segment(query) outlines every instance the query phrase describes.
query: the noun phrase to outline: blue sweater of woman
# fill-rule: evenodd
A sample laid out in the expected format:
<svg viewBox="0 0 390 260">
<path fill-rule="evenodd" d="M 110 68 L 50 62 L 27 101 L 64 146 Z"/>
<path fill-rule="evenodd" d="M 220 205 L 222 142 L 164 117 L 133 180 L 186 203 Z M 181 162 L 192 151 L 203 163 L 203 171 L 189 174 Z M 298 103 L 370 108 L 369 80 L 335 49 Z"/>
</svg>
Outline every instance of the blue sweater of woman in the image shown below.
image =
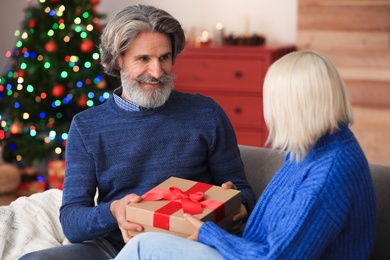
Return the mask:
<svg viewBox="0 0 390 260">
<path fill-rule="evenodd" d="M 232 181 L 242 193 L 243 203 L 250 212 L 255 203 L 255 196 L 246 179 L 234 131 L 224 111 L 212 99 L 199 95 L 193 95 L 173 91 L 169 99 L 162 107 L 135 112 L 126 111 L 117 106 L 113 97 L 101 105 L 86 110 L 74 116 L 70 129 L 66 149 L 66 169 L 63 193 L 63 201 L 60 210 L 60 220 L 66 237 L 72 242 L 79 242 L 104 237 L 119 248 L 125 245 L 116 221 L 110 211 L 110 203 L 131 193 L 135 193 L 141 195 L 172 176 L 219 185 L 227 181 Z M 94 207 L 94 197 L 97 187 L 99 192 L 98 205 Z"/>
<path fill-rule="evenodd" d="M 375 194 L 368 163 L 357 141 L 348 127 L 344 124 L 335 134 L 327 134 L 320 139 L 304 160 L 298 163 L 290 160 L 290 154 L 286 156 L 284 165 L 280 168 L 264 191 L 252 212 L 248 221 L 242 237 L 233 236 L 218 228 L 214 224 L 207 222 L 202 226 L 199 232 L 199 241 L 215 248 L 227 259 L 364 259 L 368 259 L 374 243 L 376 224 L 376 205 Z"/>
</svg>

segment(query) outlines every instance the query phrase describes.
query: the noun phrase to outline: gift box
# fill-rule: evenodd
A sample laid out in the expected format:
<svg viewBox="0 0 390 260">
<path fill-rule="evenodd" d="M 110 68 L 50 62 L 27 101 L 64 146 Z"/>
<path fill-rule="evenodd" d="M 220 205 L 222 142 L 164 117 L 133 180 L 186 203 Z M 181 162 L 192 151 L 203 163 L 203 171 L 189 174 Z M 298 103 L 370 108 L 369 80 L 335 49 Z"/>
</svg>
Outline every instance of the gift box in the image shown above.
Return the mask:
<svg viewBox="0 0 390 260">
<path fill-rule="evenodd" d="M 126 217 L 128 221 L 140 224 L 144 226 L 144 232 L 152 231 L 156 231 L 169 233 L 183 237 L 187 237 L 194 232 L 194 227 L 184 219 L 183 214 L 187 213 L 192 215 L 203 222 L 208 221 L 212 221 L 222 228 L 227 230 L 235 225 L 232 221 L 233 216 L 239 212 L 241 203 L 241 196 L 240 191 L 231 189 L 224 190 L 220 187 L 204 183 L 187 180 L 175 177 L 171 177 L 143 195 L 143 200 L 138 203 L 132 203 L 126 206 Z M 130 235 L 134 236 L 140 233 L 135 231 L 129 231 Z"/>
<path fill-rule="evenodd" d="M 53 188 L 60 189 L 62 190 L 65 172 L 65 160 L 53 160 L 48 162 L 48 184 L 49 188 Z"/>
</svg>

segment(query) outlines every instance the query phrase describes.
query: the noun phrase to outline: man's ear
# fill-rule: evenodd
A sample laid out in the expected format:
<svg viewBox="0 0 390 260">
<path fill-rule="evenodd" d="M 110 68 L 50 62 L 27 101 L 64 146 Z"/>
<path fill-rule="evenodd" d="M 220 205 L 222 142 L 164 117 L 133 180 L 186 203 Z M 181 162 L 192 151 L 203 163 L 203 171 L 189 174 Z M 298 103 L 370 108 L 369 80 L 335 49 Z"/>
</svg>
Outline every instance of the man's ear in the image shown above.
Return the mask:
<svg viewBox="0 0 390 260">
<path fill-rule="evenodd" d="M 123 59 L 122 55 L 119 55 L 119 56 L 116 62 L 116 66 L 120 72 L 122 69 Z"/>
</svg>

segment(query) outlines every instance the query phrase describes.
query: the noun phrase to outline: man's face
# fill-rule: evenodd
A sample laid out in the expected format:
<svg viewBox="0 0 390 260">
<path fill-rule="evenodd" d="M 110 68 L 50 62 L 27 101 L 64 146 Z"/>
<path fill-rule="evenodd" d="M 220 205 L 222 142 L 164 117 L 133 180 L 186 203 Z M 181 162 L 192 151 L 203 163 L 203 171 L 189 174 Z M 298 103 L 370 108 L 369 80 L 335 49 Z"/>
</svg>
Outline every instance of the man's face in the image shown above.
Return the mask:
<svg viewBox="0 0 390 260">
<path fill-rule="evenodd" d="M 122 97 L 135 103 L 143 107 L 151 108 L 158 107 L 164 104 L 168 98 L 173 88 L 173 77 L 171 73 L 172 69 L 172 50 L 170 37 L 164 34 L 152 32 L 144 32 L 139 34 L 125 54 L 119 57 L 118 64 L 121 70 L 121 78 L 123 89 Z"/>
</svg>

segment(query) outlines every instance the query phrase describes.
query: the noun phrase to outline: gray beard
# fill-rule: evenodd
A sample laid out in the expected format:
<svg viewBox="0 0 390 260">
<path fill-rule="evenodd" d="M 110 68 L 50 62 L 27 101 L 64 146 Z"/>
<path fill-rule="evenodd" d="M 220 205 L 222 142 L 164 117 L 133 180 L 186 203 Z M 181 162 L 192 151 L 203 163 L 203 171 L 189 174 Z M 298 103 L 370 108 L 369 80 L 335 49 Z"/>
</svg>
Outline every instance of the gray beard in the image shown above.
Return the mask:
<svg viewBox="0 0 390 260">
<path fill-rule="evenodd" d="M 140 76 L 133 80 L 131 79 L 129 74 L 123 68 L 121 71 L 121 80 L 123 91 L 127 98 L 131 101 L 142 107 L 147 108 L 156 108 L 162 106 L 168 99 L 173 89 L 174 76 L 170 75 L 164 74 L 161 78 L 157 79 L 153 77 L 145 76 Z M 160 88 L 143 90 L 139 82 L 147 82 L 145 81 L 153 82 L 157 80 L 161 82 L 162 86 Z"/>
</svg>

